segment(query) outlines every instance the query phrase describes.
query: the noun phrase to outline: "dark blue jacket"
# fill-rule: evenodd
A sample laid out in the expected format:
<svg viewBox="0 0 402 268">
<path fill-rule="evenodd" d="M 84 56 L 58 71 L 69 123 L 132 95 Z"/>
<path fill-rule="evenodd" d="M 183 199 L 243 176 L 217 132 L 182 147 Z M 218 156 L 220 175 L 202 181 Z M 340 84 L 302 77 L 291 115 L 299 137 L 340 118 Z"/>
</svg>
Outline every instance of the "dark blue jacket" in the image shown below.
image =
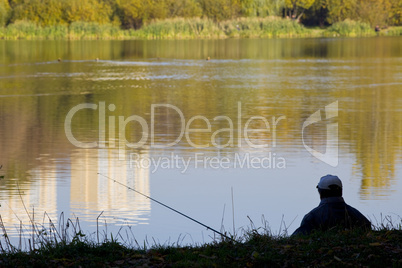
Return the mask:
<svg viewBox="0 0 402 268">
<path fill-rule="evenodd" d="M 345 203 L 343 197 L 329 197 L 321 200 L 319 206 L 314 209 L 304 216 L 300 226 L 292 235 L 301 234 L 308 234 L 315 230 L 321 230 L 325 231 L 335 227 L 340 227 L 346 229 L 356 228 L 360 228 L 371 229 L 371 224 L 369 220 L 356 209 L 350 206 Z"/>
</svg>

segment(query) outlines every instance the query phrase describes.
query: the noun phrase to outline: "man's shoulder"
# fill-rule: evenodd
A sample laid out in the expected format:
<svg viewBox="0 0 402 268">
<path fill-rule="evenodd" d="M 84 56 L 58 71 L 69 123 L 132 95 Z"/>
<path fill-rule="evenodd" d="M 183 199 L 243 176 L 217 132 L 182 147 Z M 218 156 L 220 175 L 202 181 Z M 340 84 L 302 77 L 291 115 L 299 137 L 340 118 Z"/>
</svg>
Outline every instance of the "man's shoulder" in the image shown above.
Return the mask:
<svg viewBox="0 0 402 268">
<path fill-rule="evenodd" d="M 346 207 L 349 214 L 351 214 L 351 213 L 358 217 L 363 218 L 367 219 L 366 218 L 358 209 L 357 209 L 347 204 L 346 203 Z"/>
<path fill-rule="evenodd" d="M 309 212 L 305 215 L 306 218 L 314 216 L 314 215 L 322 213 L 322 212 L 327 210 L 328 206 L 328 204 L 326 203 L 321 203 L 316 207 L 314 208 Z"/>
<path fill-rule="evenodd" d="M 305 215 L 305 218 L 321 216 L 324 214 L 327 214 L 329 210 L 330 210 L 335 206 L 347 206 L 343 199 L 335 198 L 328 198 L 326 199 L 321 201 L 319 205 L 311 210 L 308 214 Z M 353 209 L 355 208 L 350 207 Z"/>
<path fill-rule="evenodd" d="M 350 210 L 355 211 L 361 213 L 357 210 L 359 209 L 357 209 L 352 206 L 348 204 L 346 204 L 347 209 Z"/>
</svg>

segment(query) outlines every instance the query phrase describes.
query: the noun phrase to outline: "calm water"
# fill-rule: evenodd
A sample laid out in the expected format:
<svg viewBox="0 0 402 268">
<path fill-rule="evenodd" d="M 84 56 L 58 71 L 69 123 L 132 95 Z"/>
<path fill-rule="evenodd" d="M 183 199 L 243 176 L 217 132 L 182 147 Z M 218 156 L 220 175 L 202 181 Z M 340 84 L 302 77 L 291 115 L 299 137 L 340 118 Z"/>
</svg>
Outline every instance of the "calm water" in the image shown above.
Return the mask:
<svg viewBox="0 0 402 268">
<path fill-rule="evenodd" d="M 210 242 L 214 233 L 112 181 L 116 180 L 158 200 L 216 229 L 239 233 L 253 224 L 257 227 L 269 227 L 273 233 L 294 232 L 305 214 L 320 202 L 315 187 L 320 176 L 336 173 L 343 181 L 345 200 L 376 223 L 387 214 L 400 223 L 402 195 L 402 38 L 367 38 L 339 39 L 148 41 L 0 41 L 0 162 L 3 178 L 0 182 L 0 215 L 10 236 L 17 237 L 21 230 L 29 237 L 29 214 L 37 224 L 48 224 L 48 218 L 57 223 L 78 217 L 83 233 L 96 239 L 97 217 L 101 234 L 121 235 L 129 242 L 135 238 L 142 246 L 144 241 L 193 243 Z"/>
</svg>

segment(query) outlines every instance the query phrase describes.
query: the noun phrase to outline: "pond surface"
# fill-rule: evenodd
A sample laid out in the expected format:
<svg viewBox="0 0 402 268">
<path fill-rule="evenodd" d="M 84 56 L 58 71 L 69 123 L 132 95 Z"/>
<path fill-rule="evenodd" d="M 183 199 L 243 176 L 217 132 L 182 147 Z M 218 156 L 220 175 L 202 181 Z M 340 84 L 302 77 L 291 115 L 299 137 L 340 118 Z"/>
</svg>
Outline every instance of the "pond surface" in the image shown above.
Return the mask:
<svg viewBox="0 0 402 268">
<path fill-rule="evenodd" d="M 336 174 L 343 180 L 345 201 L 357 208 L 378 226 L 388 214 L 394 223 L 400 223 L 402 195 L 402 37 L 377 37 L 345 39 L 253 39 L 152 41 L 0 41 L 0 163 L 3 167 L 0 171 L 0 215 L 9 236 L 17 244 L 20 233 L 29 240 L 31 219 L 38 224 L 66 224 L 67 218 L 78 219 L 84 234 L 94 239 L 99 235 L 112 234 L 129 243 L 169 243 L 192 244 L 212 241 L 214 233 L 132 190 L 145 194 L 217 230 L 237 234 L 252 227 L 270 230 L 274 234 L 291 233 L 298 227 L 303 216 L 320 202 L 315 188 L 320 177 L 327 174 Z"/>
</svg>

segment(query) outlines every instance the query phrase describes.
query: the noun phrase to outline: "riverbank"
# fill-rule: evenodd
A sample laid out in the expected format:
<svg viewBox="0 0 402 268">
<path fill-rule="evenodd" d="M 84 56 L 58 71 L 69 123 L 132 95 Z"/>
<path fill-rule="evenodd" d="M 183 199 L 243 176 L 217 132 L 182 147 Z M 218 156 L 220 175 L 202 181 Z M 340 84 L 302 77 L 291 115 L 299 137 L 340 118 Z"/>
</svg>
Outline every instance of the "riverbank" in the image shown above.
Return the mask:
<svg viewBox="0 0 402 268">
<path fill-rule="evenodd" d="M 13 40 L 23 39 L 28 40 L 102 40 L 121 40 L 144 39 L 213 39 L 236 38 L 292 38 L 315 37 L 352 37 L 373 36 L 377 35 L 386 36 L 398 36 L 402 35 L 402 26 L 392 27 L 376 32 L 368 24 L 354 21 L 348 20 L 334 24 L 326 28 L 318 28 L 320 27 L 309 28 L 293 20 L 278 18 L 280 17 L 268 17 L 264 18 L 242 18 L 220 22 L 215 22 L 209 19 L 202 19 L 198 18 L 190 19 L 177 18 L 175 19 L 157 20 L 145 25 L 137 30 L 122 30 L 117 25 L 80 22 L 74 22 L 69 25 L 61 25 L 41 27 L 33 22 L 27 21 L 18 21 L 5 27 L 0 27 L 0 39 Z"/>
<path fill-rule="evenodd" d="M 146 267 L 258 267 L 266 266 L 271 267 L 304 267 L 308 266 L 321 267 L 351 266 L 396 267 L 402 267 L 402 231 L 402 230 L 383 230 L 366 233 L 358 230 L 323 233 L 317 233 L 309 237 L 274 237 L 267 235 L 262 235 L 255 231 L 250 232 L 244 242 L 223 241 L 199 246 L 186 246 L 182 247 L 168 246 L 155 246 L 150 249 L 130 249 L 115 241 L 109 241 L 98 245 L 77 239 L 68 244 L 61 243 L 44 245 L 39 249 L 27 252 L 4 253 L 0 255 L 0 266 L 5 267 L 29 266 L 42 267 L 58 267 L 62 266 L 85 267 L 131 267 L 135 266 Z"/>
</svg>

